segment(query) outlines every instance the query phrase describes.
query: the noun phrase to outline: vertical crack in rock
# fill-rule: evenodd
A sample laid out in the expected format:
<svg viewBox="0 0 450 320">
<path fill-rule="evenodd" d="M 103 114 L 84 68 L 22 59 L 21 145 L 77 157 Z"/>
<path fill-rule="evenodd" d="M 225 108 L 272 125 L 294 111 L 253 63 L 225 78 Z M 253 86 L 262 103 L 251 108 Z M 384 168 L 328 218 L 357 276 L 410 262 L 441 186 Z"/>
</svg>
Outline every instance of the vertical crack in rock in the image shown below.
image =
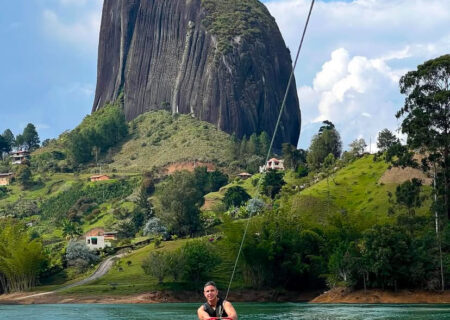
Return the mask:
<svg viewBox="0 0 450 320">
<path fill-rule="evenodd" d="M 178 98 L 180 87 L 180 82 L 184 72 L 185 72 L 187 59 L 190 49 L 191 45 L 191 41 L 195 26 L 195 24 L 193 21 L 189 21 L 188 24 L 183 53 L 181 62 L 179 66 L 172 97 L 172 114 L 175 114 L 179 112 L 178 105 Z M 190 110 L 193 115 L 193 109 L 191 105 Z"/>
</svg>

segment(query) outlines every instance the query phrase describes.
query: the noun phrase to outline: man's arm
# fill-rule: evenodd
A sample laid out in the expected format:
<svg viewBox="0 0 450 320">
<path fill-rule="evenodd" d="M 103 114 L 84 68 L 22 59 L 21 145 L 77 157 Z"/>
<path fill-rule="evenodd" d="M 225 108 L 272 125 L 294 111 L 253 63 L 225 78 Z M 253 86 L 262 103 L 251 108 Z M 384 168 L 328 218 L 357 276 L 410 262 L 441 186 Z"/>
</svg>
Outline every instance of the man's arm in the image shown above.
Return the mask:
<svg viewBox="0 0 450 320">
<path fill-rule="evenodd" d="M 201 320 L 206 320 L 206 319 L 210 318 L 209 314 L 205 312 L 203 306 L 200 306 L 198 309 L 197 314 L 198 312 L 198 319 Z"/>
<path fill-rule="evenodd" d="M 228 316 L 230 318 L 234 320 L 238 320 L 238 317 L 236 312 L 234 308 L 230 302 L 226 301 L 224 301 L 223 304 L 224 309 Z"/>
</svg>

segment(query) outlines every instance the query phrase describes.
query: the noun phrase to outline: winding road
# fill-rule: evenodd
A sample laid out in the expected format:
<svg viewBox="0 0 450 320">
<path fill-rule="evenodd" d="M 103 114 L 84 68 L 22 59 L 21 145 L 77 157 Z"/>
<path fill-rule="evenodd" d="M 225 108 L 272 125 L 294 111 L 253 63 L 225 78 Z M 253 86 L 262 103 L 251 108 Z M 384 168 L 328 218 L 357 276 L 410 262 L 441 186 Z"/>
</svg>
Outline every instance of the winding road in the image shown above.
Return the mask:
<svg viewBox="0 0 450 320">
<path fill-rule="evenodd" d="M 111 268 L 116 260 L 121 258 L 128 253 L 122 253 L 110 257 L 103 261 L 98 267 L 94 273 L 85 279 L 79 281 L 62 287 L 52 291 L 34 294 L 16 298 L 16 300 L 21 300 L 31 298 L 48 295 L 56 293 L 65 290 L 78 286 L 83 285 L 98 279 L 105 275 Z"/>
</svg>

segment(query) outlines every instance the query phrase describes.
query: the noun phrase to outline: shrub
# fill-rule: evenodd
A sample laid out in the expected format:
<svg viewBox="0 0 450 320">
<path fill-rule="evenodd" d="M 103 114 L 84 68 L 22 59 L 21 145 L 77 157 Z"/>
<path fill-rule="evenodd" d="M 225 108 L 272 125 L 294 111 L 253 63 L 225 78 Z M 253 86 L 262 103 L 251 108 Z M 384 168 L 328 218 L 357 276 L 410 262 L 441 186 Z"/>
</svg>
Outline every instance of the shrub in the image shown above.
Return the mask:
<svg viewBox="0 0 450 320">
<path fill-rule="evenodd" d="M 94 263 L 98 263 L 99 257 L 90 251 L 86 244 L 81 242 L 70 241 L 66 250 L 66 255 L 65 255 L 68 265 L 77 267 L 80 271 L 84 271 L 88 266 Z"/>
</svg>

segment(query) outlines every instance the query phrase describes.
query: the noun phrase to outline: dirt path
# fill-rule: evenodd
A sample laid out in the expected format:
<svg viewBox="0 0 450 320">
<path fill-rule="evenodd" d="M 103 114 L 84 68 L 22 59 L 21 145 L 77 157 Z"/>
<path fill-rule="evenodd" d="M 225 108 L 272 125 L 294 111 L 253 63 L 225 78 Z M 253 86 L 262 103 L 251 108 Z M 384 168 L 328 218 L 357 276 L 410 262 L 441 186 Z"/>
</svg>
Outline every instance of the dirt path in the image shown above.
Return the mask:
<svg viewBox="0 0 450 320">
<path fill-rule="evenodd" d="M 92 275 L 87 278 L 52 291 L 40 293 L 29 295 L 18 297 L 14 300 L 22 300 L 30 298 L 34 298 L 52 294 L 78 286 L 83 285 L 98 279 L 105 275 L 111 268 L 116 260 L 121 258 L 128 253 L 122 253 L 110 257 L 103 261 Z"/>
</svg>

